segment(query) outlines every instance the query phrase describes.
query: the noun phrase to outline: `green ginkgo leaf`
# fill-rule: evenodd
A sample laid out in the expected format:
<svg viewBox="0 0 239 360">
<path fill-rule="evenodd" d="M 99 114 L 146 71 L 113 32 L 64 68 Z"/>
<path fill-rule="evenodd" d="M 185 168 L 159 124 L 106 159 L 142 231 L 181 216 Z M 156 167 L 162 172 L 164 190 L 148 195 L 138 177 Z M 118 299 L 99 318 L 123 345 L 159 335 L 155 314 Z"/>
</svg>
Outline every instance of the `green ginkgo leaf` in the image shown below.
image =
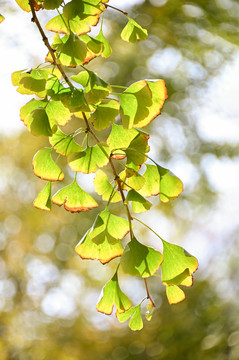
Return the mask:
<svg viewBox="0 0 239 360">
<path fill-rule="evenodd" d="M 59 97 L 60 100 L 67 109 L 72 113 L 80 112 L 84 111 L 85 112 L 91 112 L 91 110 L 88 105 L 84 96 L 84 94 L 83 90 L 79 89 L 73 89 L 73 90 L 68 88 L 68 89 L 60 94 Z"/>
<path fill-rule="evenodd" d="M 132 84 L 120 95 L 121 117 L 124 128 L 129 129 L 136 126 L 140 128 L 145 126 L 149 124 L 156 116 L 160 114 L 160 111 L 167 97 L 167 93 L 164 81 L 160 80 L 152 81 L 154 80 L 142 80 Z"/>
<path fill-rule="evenodd" d="M 50 122 L 53 121 L 57 121 L 57 122 L 60 126 L 64 126 L 68 123 L 71 118 L 71 114 L 72 115 L 68 108 L 67 108 L 63 105 L 61 101 L 49 101 L 46 108 L 46 112 L 50 120 Z"/>
<path fill-rule="evenodd" d="M 115 274 L 112 278 L 104 287 L 102 296 L 96 307 L 98 311 L 107 314 L 111 314 L 113 310 L 113 306 L 115 305 L 117 312 L 118 313 L 122 313 L 129 309 L 131 306 L 131 302 L 129 298 L 122 292 L 119 286 L 117 273 L 115 273 Z"/>
<path fill-rule="evenodd" d="M 93 124 L 94 128 L 98 131 L 102 130 L 109 127 L 111 125 L 110 124 L 114 122 L 116 117 L 119 113 L 119 104 L 116 100 L 110 99 L 103 99 L 100 104 L 98 104 L 95 111 L 91 114 L 89 119 Z"/>
<path fill-rule="evenodd" d="M 1 13 L 0 15 L 0 23 L 2 23 L 5 19 L 5 18 Z"/>
<path fill-rule="evenodd" d="M 145 182 L 145 180 L 143 176 L 142 176 L 137 172 L 132 169 L 128 168 L 127 169 L 120 173 L 119 177 L 123 183 L 122 186 L 123 189 L 128 191 L 131 189 L 138 191 L 144 186 Z"/>
<path fill-rule="evenodd" d="M 34 174 L 42 179 L 52 181 L 60 181 L 64 179 L 64 175 L 60 168 L 56 165 L 51 156 L 51 153 L 52 149 L 50 148 L 43 148 L 36 153 L 33 159 L 33 170 Z"/>
<path fill-rule="evenodd" d="M 85 34 L 86 35 L 81 35 L 80 38 L 87 46 L 87 51 L 85 59 L 83 64 L 86 64 L 96 57 L 101 55 L 104 50 L 104 44 L 94 38 L 90 37 L 89 35 Z"/>
<path fill-rule="evenodd" d="M 127 245 L 121 258 L 120 263 L 124 272 L 129 274 L 133 276 L 140 276 L 146 278 L 154 274 L 159 267 L 163 260 L 162 254 L 150 247 L 144 245 L 137 241 L 138 240 L 134 237 Z"/>
<path fill-rule="evenodd" d="M 109 200 L 113 203 L 114 203 L 118 202 L 122 200 L 120 193 L 116 191 L 109 181 L 106 174 L 101 170 L 98 170 L 94 180 L 94 184 L 95 190 L 99 195 L 102 195 L 102 200 L 106 201 L 110 201 Z"/>
<path fill-rule="evenodd" d="M 53 132 L 57 130 L 57 126 L 55 121 L 51 121 L 51 125 L 49 119 L 49 118 L 46 111 L 44 107 L 39 107 L 32 111 L 25 119 L 24 123 L 27 127 L 29 131 L 30 132 L 34 135 L 39 136 L 48 136 L 46 137 L 52 136 Z"/>
<path fill-rule="evenodd" d="M 147 211 L 151 208 L 152 204 L 142 196 L 136 191 L 133 189 L 131 189 L 128 193 L 125 202 L 127 205 L 130 201 L 131 203 L 132 209 L 135 213 L 139 213 Z"/>
<path fill-rule="evenodd" d="M 124 322 L 131 318 L 129 322 L 129 326 L 131 330 L 136 331 L 138 331 L 142 329 L 143 327 L 143 323 L 141 313 L 141 304 L 140 304 L 137 306 L 131 307 L 131 308 L 122 313 L 116 312 L 116 315 L 118 319 L 120 322 Z"/>
<path fill-rule="evenodd" d="M 102 99 L 108 96 L 111 90 L 110 85 L 100 78 L 94 73 L 91 71 L 83 71 L 76 75 L 71 76 L 72 80 L 80 84 L 84 87 L 84 95 L 88 104 L 95 104 L 99 103 Z"/>
<path fill-rule="evenodd" d="M 148 35 L 147 30 L 142 28 L 137 22 L 132 19 L 128 17 L 128 22 L 127 24 L 121 33 L 121 38 L 125 41 L 135 43 L 139 40 L 144 41 L 146 40 Z"/>
<path fill-rule="evenodd" d="M 163 240 L 163 262 L 161 266 L 162 272 L 162 283 L 166 285 L 179 285 L 190 286 L 191 282 L 188 283 L 188 279 L 191 279 L 191 275 L 197 270 L 198 266 L 198 262 L 196 258 L 188 253 L 181 247 L 177 245 L 171 244 Z M 187 282 L 184 281 L 187 279 Z"/>
<path fill-rule="evenodd" d="M 108 41 L 105 37 L 103 33 L 102 28 L 99 33 L 95 38 L 97 40 L 101 42 L 102 43 L 103 43 L 104 48 L 102 53 L 102 57 L 106 58 L 110 56 L 112 52 L 111 46 L 110 45 Z"/>
<path fill-rule="evenodd" d="M 138 135 L 132 140 L 127 149 L 124 150 L 126 154 L 127 158 L 126 165 L 127 163 L 127 167 L 129 167 L 137 171 L 138 171 L 141 166 L 147 159 L 146 155 L 145 155 L 149 150 L 148 141 L 149 137 L 148 134 L 142 132 L 138 132 Z"/>
<path fill-rule="evenodd" d="M 112 214 L 106 209 L 98 215 L 94 224 L 92 230 L 89 235 L 92 240 L 97 244 L 103 243 L 106 240 L 112 244 L 116 243 L 126 235 L 130 231 L 129 227 L 129 223 L 126 219 L 116 216 Z"/>
<path fill-rule="evenodd" d="M 44 0 L 44 3 L 43 4 L 45 9 L 50 10 L 56 9 L 57 8 L 62 4 L 63 0 Z"/>
<path fill-rule="evenodd" d="M 128 148 L 133 139 L 139 134 L 139 131 L 133 128 L 129 130 L 124 129 L 122 125 L 112 124 L 112 129 L 110 135 L 107 140 L 107 144 L 108 144 L 111 151 L 111 152 L 115 152 L 113 151 L 119 149 L 124 149 Z"/>
<path fill-rule="evenodd" d="M 106 236 L 103 241 L 99 243 L 94 242 L 90 237 L 89 234 L 91 230 L 88 230 L 88 231 L 85 235 L 77 245 L 75 249 L 76 253 L 83 259 L 99 260 L 102 264 L 106 264 L 107 263 L 113 259 L 119 256 L 121 256 L 124 250 L 120 242 L 121 241 L 118 241 L 114 243 L 110 243 L 107 238 Z"/>
<path fill-rule="evenodd" d="M 77 184 L 76 179 L 73 183 L 59 190 L 52 198 L 52 202 L 57 205 L 62 206 L 63 204 L 65 209 L 71 212 L 83 212 L 98 207 L 98 205 L 96 201 L 86 192 Z"/>
<path fill-rule="evenodd" d="M 146 170 L 143 175 L 143 177 L 145 180 L 144 186 L 140 189 L 138 191 L 142 196 L 151 197 L 149 196 L 158 195 L 160 192 L 160 175 L 159 170 L 157 166 L 153 165 L 146 164 Z"/>
<path fill-rule="evenodd" d="M 56 152 L 64 156 L 68 156 L 71 154 L 79 152 L 83 150 L 83 148 L 73 140 L 73 135 L 68 135 L 63 132 L 59 129 L 58 129 L 49 140 L 50 144 L 52 145 Z"/>
<path fill-rule="evenodd" d="M 166 294 L 170 305 L 171 304 L 175 304 L 180 302 L 184 300 L 185 300 L 186 297 L 184 291 L 177 286 L 175 285 L 173 286 L 167 286 L 166 289 Z"/>
<path fill-rule="evenodd" d="M 85 173 L 87 173 L 96 172 L 97 168 L 105 166 L 108 163 L 109 159 L 110 153 L 109 149 L 107 145 L 103 143 L 99 143 L 92 147 L 87 147 L 84 151 L 70 155 L 68 160 L 70 168 L 74 171 Z"/>
<path fill-rule="evenodd" d="M 31 10 L 31 8 L 29 4 L 29 0 L 15 0 L 16 2 L 22 9 L 23 10 L 27 12 L 30 12 Z M 42 6 L 42 1 L 40 0 L 34 0 L 33 4 L 34 8 L 36 11 L 40 9 Z"/>
<path fill-rule="evenodd" d="M 182 193 L 183 189 L 183 185 L 182 181 L 167 169 L 164 168 L 158 165 L 157 164 L 158 171 L 160 175 L 160 200 L 165 203 L 176 198 Z"/>
<path fill-rule="evenodd" d="M 38 195 L 33 204 L 34 206 L 35 207 L 42 210 L 50 211 L 51 209 L 51 182 L 48 182 Z"/>
</svg>

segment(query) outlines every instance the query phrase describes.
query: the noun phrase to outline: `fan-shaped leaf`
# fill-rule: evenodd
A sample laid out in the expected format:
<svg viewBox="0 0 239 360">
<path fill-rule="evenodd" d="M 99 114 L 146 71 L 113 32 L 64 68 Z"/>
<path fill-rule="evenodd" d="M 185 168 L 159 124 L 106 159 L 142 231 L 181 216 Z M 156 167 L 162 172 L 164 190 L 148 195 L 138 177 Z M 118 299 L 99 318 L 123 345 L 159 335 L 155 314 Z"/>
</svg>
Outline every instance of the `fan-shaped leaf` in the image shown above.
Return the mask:
<svg viewBox="0 0 239 360">
<path fill-rule="evenodd" d="M 56 165 L 51 156 L 51 153 L 52 149 L 50 148 L 43 148 L 36 153 L 33 159 L 33 170 L 35 175 L 45 180 L 54 181 L 59 181 L 63 180 L 64 176 L 64 175 L 60 168 Z"/>
<path fill-rule="evenodd" d="M 0 23 L 2 23 L 5 19 L 5 18 L 1 13 L 0 15 Z"/>
<path fill-rule="evenodd" d="M 52 198 L 52 202 L 60 206 L 63 205 L 66 210 L 73 212 L 81 212 L 89 210 L 93 208 L 96 208 L 98 205 L 95 200 L 78 185 L 76 181 L 73 182 L 73 183 L 59 190 Z"/>
<path fill-rule="evenodd" d="M 175 304 L 180 302 L 184 300 L 185 300 L 186 297 L 184 291 L 177 286 L 176 285 L 174 286 L 167 286 L 166 289 L 166 293 L 168 300 L 170 304 Z"/>
<path fill-rule="evenodd" d="M 114 202 L 118 202 L 122 200 L 121 196 L 114 188 L 110 183 L 108 179 L 106 174 L 101 170 L 98 170 L 96 176 L 94 180 L 94 184 L 95 190 L 99 195 L 102 195 L 102 200 L 107 201 L 111 198 L 111 202 L 116 203 Z"/>
<path fill-rule="evenodd" d="M 49 138 L 49 141 L 56 151 L 58 153 L 64 156 L 67 156 L 71 154 L 79 152 L 83 150 L 81 146 L 75 142 L 72 135 L 68 135 L 63 132 L 59 129 L 58 129 L 53 136 Z"/>
<path fill-rule="evenodd" d="M 103 241 L 104 242 L 98 243 L 94 242 L 90 237 L 89 235 L 90 229 L 77 245 L 75 250 L 78 255 L 83 259 L 87 259 L 98 260 L 103 264 L 108 263 L 108 262 L 116 257 L 121 256 L 124 250 L 120 242 L 121 241 L 118 241 L 114 243 L 110 243 L 107 238 L 106 236 Z"/>
<path fill-rule="evenodd" d="M 161 166 L 157 165 L 158 171 L 160 175 L 160 200 L 165 203 L 176 198 L 177 197 L 182 193 L 183 189 L 183 184 L 181 180 L 173 174 L 167 169 L 161 167 Z"/>
<path fill-rule="evenodd" d="M 152 204 L 138 193 L 138 192 L 132 189 L 128 192 L 125 202 L 127 205 L 130 201 L 133 210 L 135 213 L 139 213 L 147 211 L 151 208 Z"/>
<path fill-rule="evenodd" d="M 162 262 L 163 260 L 162 254 L 150 247 L 148 247 L 138 242 L 135 237 L 127 244 L 127 245 L 121 258 L 120 263 L 124 272 L 129 274 L 133 276 L 140 276 L 144 278 L 148 277 L 154 274 Z"/>
<path fill-rule="evenodd" d="M 145 180 L 144 186 L 139 190 L 137 191 L 143 196 L 149 197 L 153 195 L 158 195 L 160 192 L 160 174 L 157 166 L 153 165 L 146 164 L 146 170 L 143 175 L 143 177 Z"/>
<path fill-rule="evenodd" d="M 128 88 L 120 95 L 121 115 L 122 123 L 125 129 L 129 129 L 135 126 L 140 128 L 145 126 L 149 124 L 156 116 L 160 114 L 160 111 L 167 97 L 167 93 L 164 81 L 162 80 L 151 81 L 147 80 L 141 80 L 141 81 L 134 83 Z"/>
<path fill-rule="evenodd" d="M 104 49 L 102 53 L 102 57 L 106 58 L 110 56 L 112 52 L 112 51 L 111 47 L 108 41 L 105 37 L 102 31 L 102 28 L 99 33 L 95 38 L 97 40 L 104 44 Z"/>
<path fill-rule="evenodd" d="M 34 135 L 39 136 L 48 136 L 46 137 L 52 136 L 53 132 L 56 131 L 57 127 L 56 123 L 54 120 L 50 125 L 49 118 L 46 111 L 44 107 L 39 107 L 31 112 L 25 119 L 24 123 L 27 127 L 29 131 L 30 132 Z"/>
<path fill-rule="evenodd" d="M 128 17 L 128 21 L 129 20 L 127 24 L 121 33 L 121 38 L 125 41 L 135 43 L 137 42 L 137 40 L 145 41 L 146 40 L 148 35 L 147 30 L 142 28 L 137 22 L 132 19 Z"/>
<path fill-rule="evenodd" d="M 102 296 L 96 307 L 98 311 L 107 314 L 111 314 L 113 310 L 113 309 L 114 304 L 117 310 L 117 313 L 122 313 L 129 309 L 131 306 L 131 302 L 129 298 L 122 292 L 119 286 L 117 273 L 115 273 L 115 274 L 112 278 L 104 287 Z"/>
<path fill-rule="evenodd" d="M 104 143 L 100 143 L 92 147 L 88 147 L 83 151 L 69 156 L 69 165 L 73 171 L 79 171 L 77 172 L 87 173 L 96 172 L 97 168 L 105 166 L 108 163 L 110 154 L 109 148 Z"/>
<path fill-rule="evenodd" d="M 94 128 L 98 131 L 102 130 L 110 126 L 110 124 L 114 122 L 116 117 L 119 113 L 119 104 L 116 100 L 110 99 L 103 99 L 100 104 L 98 104 L 95 111 L 91 114 L 89 119 L 93 124 Z"/>
<path fill-rule="evenodd" d="M 38 195 L 33 204 L 36 208 L 43 210 L 50 211 L 51 209 L 51 182 L 48 182 Z"/>
<path fill-rule="evenodd" d="M 141 330 L 143 327 L 143 323 L 141 315 L 141 305 L 139 304 L 138 306 L 132 307 L 124 312 L 122 313 L 115 312 L 118 319 L 120 322 L 124 322 L 128 320 L 131 317 L 129 324 L 130 329 L 134 331 L 139 330 Z"/>
</svg>

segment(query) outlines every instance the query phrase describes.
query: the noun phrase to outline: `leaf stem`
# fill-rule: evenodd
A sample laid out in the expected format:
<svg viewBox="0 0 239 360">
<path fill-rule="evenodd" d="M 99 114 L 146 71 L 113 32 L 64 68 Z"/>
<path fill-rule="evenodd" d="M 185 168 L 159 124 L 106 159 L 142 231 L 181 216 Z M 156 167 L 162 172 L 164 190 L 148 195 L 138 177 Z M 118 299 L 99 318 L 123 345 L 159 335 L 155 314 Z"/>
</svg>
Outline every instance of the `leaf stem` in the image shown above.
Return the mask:
<svg viewBox="0 0 239 360">
<path fill-rule="evenodd" d="M 35 8 L 34 10 L 33 0 L 29 0 L 29 4 L 31 9 L 32 15 L 32 19 L 31 21 L 35 23 L 42 37 L 42 39 L 45 45 L 48 49 L 51 55 L 53 61 L 53 65 L 57 66 L 62 75 L 62 76 L 71 89 L 74 89 L 74 87 L 71 83 L 59 62 L 57 62 L 57 59 L 55 55 L 54 51 L 51 46 L 45 34 L 44 30 L 43 30 L 39 21 L 36 15 Z"/>
<path fill-rule="evenodd" d="M 120 12 L 127 16 L 128 16 L 128 13 L 125 11 L 120 9 L 108 4 L 104 4 L 105 8 L 109 8 L 108 7 Z"/>
<path fill-rule="evenodd" d="M 150 295 L 147 282 L 146 278 L 144 278 L 145 285 L 147 296 L 147 300 L 148 298 L 151 302 L 153 307 L 157 307 L 156 306 L 151 296 Z"/>
</svg>

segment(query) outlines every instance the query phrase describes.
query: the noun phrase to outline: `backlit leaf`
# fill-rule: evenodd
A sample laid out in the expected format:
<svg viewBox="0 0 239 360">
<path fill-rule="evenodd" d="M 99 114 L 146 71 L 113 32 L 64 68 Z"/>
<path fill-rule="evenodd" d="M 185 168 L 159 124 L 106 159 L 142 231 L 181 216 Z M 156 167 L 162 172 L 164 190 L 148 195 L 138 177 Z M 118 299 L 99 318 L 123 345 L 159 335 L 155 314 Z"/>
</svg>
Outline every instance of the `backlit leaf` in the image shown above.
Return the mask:
<svg viewBox="0 0 239 360">
<path fill-rule="evenodd" d="M 167 93 L 164 81 L 162 80 L 141 80 L 141 81 L 134 83 L 127 88 L 120 96 L 121 114 L 122 123 L 125 129 L 129 129 L 135 126 L 140 128 L 145 126 L 149 124 L 156 116 L 160 114 L 160 111 L 167 97 Z"/>
<path fill-rule="evenodd" d="M 50 211 L 51 209 L 51 182 L 48 182 L 38 195 L 33 204 L 34 206 L 35 207 L 42 210 Z"/>
<path fill-rule="evenodd" d="M 114 214 L 109 213 L 107 209 L 106 209 L 98 215 L 95 222 L 93 226 L 93 230 L 89 233 L 90 238 L 97 244 L 103 243 L 106 239 L 110 243 L 114 244 L 124 237 L 129 231 L 129 222 L 125 219 L 118 216 L 112 215 Z"/>
<path fill-rule="evenodd" d="M 79 152 L 83 150 L 81 146 L 75 142 L 72 135 L 68 135 L 63 132 L 59 129 L 54 133 L 54 135 L 53 136 L 49 138 L 49 141 L 56 151 L 58 153 L 64 156 L 67 156 L 74 153 Z"/>
<path fill-rule="evenodd" d="M 158 195 L 160 192 L 160 175 L 159 170 L 157 166 L 153 165 L 146 164 L 146 170 L 143 175 L 143 177 L 145 180 L 144 186 L 139 190 L 137 191 L 143 196 L 149 197 L 153 195 Z"/>
<path fill-rule="evenodd" d="M 181 247 L 177 245 L 171 244 L 163 240 L 163 262 L 161 266 L 162 272 L 162 283 L 169 285 L 178 285 L 182 284 L 187 286 L 187 282 L 182 283 L 189 277 L 196 271 L 198 267 L 198 263 L 197 259 L 188 253 Z M 191 282 L 188 284 L 192 284 Z"/>
<path fill-rule="evenodd" d="M 150 247 L 144 245 L 137 241 L 135 236 L 127 245 L 121 258 L 120 263 L 124 272 L 129 274 L 133 276 L 140 276 L 144 278 L 148 277 L 154 274 L 162 262 L 163 260 L 162 254 Z"/>
<path fill-rule="evenodd" d="M 22 9 L 23 10 L 27 12 L 30 12 L 31 10 L 29 3 L 29 0 L 15 0 L 16 2 Z M 33 0 L 33 4 L 34 8 L 36 11 L 40 9 L 42 7 L 41 2 L 41 0 Z"/>
<path fill-rule="evenodd" d="M 80 212 L 89 210 L 93 208 L 96 208 L 98 205 L 95 200 L 78 185 L 76 181 L 73 182 L 73 183 L 59 190 L 52 198 L 52 202 L 60 206 L 63 205 L 66 210 L 73 212 Z"/>
<path fill-rule="evenodd" d="M 149 151 L 148 141 L 149 137 L 148 134 L 138 131 L 138 135 L 132 140 L 127 149 L 124 150 L 126 154 L 127 158 L 126 165 L 131 168 L 137 171 L 138 171 L 140 167 L 147 159 L 146 155 L 143 155 Z"/>
<path fill-rule="evenodd" d="M 43 148 L 36 153 L 33 159 L 33 168 L 34 174 L 42 179 L 52 181 L 59 181 L 63 180 L 64 176 L 64 175 L 60 168 L 56 165 L 51 156 L 51 153 L 52 149 L 50 148 Z"/>
<path fill-rule="evenodd" d="M 5 18 L 1 13 L 0 15 L 0 23 L 2 23 L 5 19 Z"/>
<path fill-rule="evenodd" d="M 110 243 L 107 239 L 107 237 L 105 237 L 103 241 L 101 243 L 97 243 L 92 240 L 89 235 L 90 230 L 88 230 L 88 231 L 85 235 L 77 245 L 75 249 L 76 253 L 83 259 L 99 260 L 102 264 L 108 263 L 110 261 L 116 257 L 121 256 L 124 250 L 120 242 L 120 241 L 114 243 Z"/>
<path fill-rule="evenodd" d="M 69 121 L 71 118 L 71 112 L 63 105 L 61 101 L 49 101 L 47 106 L 46 108 L 46 112 L 50 120 L 50 122 L 54 120 L 55 121 L 61 126 L 65 126 Z"/>
<path fill-rule="evenodd" d="M 57 128 L 56 123 L 50 124 L 48 116 L 46 111 L 44 107 L 39 107 L 31 112 L 25 119 L 24 123 L 32 134 L 38 136 L 48 136 L 46 137 L 52 136 L 52 135 L 56 128 Z"/>
<path fill-rule="evenodd" d="M 111 46 L 110 45 L 108 41 L 105 37 L 102 31 L 102 28 L 99 33 L 95 38 L 97 40 L 101 42 L 102 44 L 103 42 L 104 48 L 102 53 L 102 57 L 106 58 L 110 56 L 112 52 Z"/>
<path fill-rule="evenodd" d="M 109 84 L 104 81 L 91 71 L 82 71 L 77 75 L 71 76 L 72 80 L 80 84 L 84 87 L 84 95 L 86 100 L 88 104 L 95 104 L 99 103 L 102 99 L 108 96 L 111 90 Z"/>
<path fill-rule="evenodd" d="M 57 8 L 62 4 L 63 0 L 44 0 L 44 3 L 43 4 L 45 9 L 52 10 Z"/>
<path fill-rule="evenodd" d="M 167 169 L 164 168 L 158 165 L 157 166 L 160 176 L 160 200 L 165 203 L 176 198 L 177 197 L 182 193 L 183 189 L 183 185 L 182 181 Z"/>
<path fill-rule="evenodd" d="M 142 28 L 137 22 L 132 19 L 128 17 L 128 21 L 129 20 L 127 24 L 121 33 L 121 38 L 125 41 L 135 43 L 139 40 L 144 41 L 146 40 L 148 35 L 147 30 Z"/>
<path fill-rule="evenodd" d="M 94 128 L 98 131 L 102 130 L 110 126 L 111 123 L 114 122 L 116 117 L 119 113 L 119 104 L 116 100 L 110 99 L 103 99 L 100 104 L 98 104 L 95 111 L 91 114 L 89 119 L 93 124 Z"/>
<path fill-rule="evenodd" d="M 113 196 L 112 197 L 112 192 L 114 188 L 110 183 L 108 179 L 106 174 L 101 170 L 98 170 L 94 180 L 94 184 L 95 190 L 99 195 L 102 195 L 102 200 L 106 201 L 110 201 L 109 200 L 111 196 L 111 202 L 116 203 L 114 202 L 118 202 L 122 200 L 121 195 L 116 190 L 113 192 Z"/>
<path fill-rule="evenodd" d="M 142 188 L 145 182 L 145 180 L 143 176 L 142 176 L 132 169 L 129 168 L 120 173 L 120 178 L 123 182 L 122 187 L 123 189 L 128 191 L 133 188 L 133 189 L 138 191 L 139 190 Z"/>
<path fill-rule="evenodd" d="M 184 291 L 177 286 L 176 285 L 174 286 L 167 286 L 166 289 L 166 293 L 168 300 L 170 304 L 175 304 L 180 302 L 184 300 L 185 300 L 186 297 Z"/>
<path fill-rule="evenodd" d="M 124 312 L 122 313 L 116 312 L 117 317 L 120 322 L 124 322 L 128 320 L 131 317 L 129 324 L 130 329 L 134 331 L 141 330 L 143 327 L 143 323 L 141 315 L 141 305 L 139 304 L 138 306 L 132 307 Z"/>
<path fill-rule="evenodd" d="M 80 38 L 87 46 L 87 51 L 83 64 L 86 64 L 96 57 L 101 55 L 104 49 L 104 44 L 94 38 L 90 37 L 89 35 L 85 34 L 86 35 L 81 35 Z"/>
<path fill-rule="evenodd" d="M 138 192 L 132 189 L 128 192 L 125 202 L 127 205 L 130 201 L 131 203 L 132 209 L 135 213 L 139 213 L 147 211 L 151 208 L 152 204 L 138 193 Z"/>
<path fill-rule="evenodd" d="M 110 154 L 109 149 L 104 143 L 99 143 L 92 147 L 87 147 L 84 151 L 70 155 L 68 160 L 70 168 L 74 171 L 85 173 L 87 173 L 96 172 L 97 168 L 105 166 L 108 163 Z"/>
<path fill-rule="evenodd" d="M 107 140 L 107 144 L 108 144 L 111 151 L 113 151 L 116 149 L 123 149 L 128 147 L 131 142 L 139 133 L 140 132 L 133 128 L 129 130 L 124 129 L 121 125 L 113 124 L 112 125 L 112 129 L 109 137 Z"/>
<path fill-rule="evenodd" d="M 84 96 L 83 90 L 79 89 L 75 89 L 73 90 L 69 89 L 66 91 L 62 92 L 59 96 L 60 101 L 61 101 L 66 108 L 72 113 L 80 112 L 84 111 L 85 112 L 90 112 L 90 110 L 89 106 L 88 106 Z"/>
<path fill-rule="evenodd" d="M 122 313 L 129 309 L 131 306 L 131 302 L 129 298 L 122 292 L 119 286 L 117 273 L 115 273 L 115 274 L 112 278 L 104 287 L 102 296 L 96 307 L 98 311 L 107 314 L 111 314 L 113 310 L 113 306 L 115 305 L 117 312 L 118 313 Z"/>
</svg>

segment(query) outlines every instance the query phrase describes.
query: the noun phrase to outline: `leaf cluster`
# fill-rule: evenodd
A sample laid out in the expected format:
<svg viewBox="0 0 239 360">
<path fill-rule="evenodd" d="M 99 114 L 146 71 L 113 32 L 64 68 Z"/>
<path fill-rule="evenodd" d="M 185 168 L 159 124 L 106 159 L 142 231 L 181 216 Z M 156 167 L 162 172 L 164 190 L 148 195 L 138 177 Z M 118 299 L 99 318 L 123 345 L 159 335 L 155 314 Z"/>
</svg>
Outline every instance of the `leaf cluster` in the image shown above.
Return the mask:
<svg viewBox="0 0 239 360">
<path fill-rule="evenodd" d="M 41 34 L 45 34 L 37 18 L 36 11 L 40 9 L 57 10 L 58 15 L 50 19 L 46 25 L 46 30 L 56 32 L 44 63 L 34 69 L 17 71 L 12 74 L 12 81 L 19 93 L 36 96 L 20 109 L 20 117 L 31 134 L 48 138 L 49 146 L 38 150 L 33 159 L 33 168 L 34 174 L 47 182 L 33 203 L 35 207 L 42 210 L 50 211 L 52 203 L 62 207 L 71 212 L 84 212 L 98 207 L 97 201 L 84 190 L 84 184 L 79 184 L 77 173 L 89 174 L 95 172 L 94 187 L 96 192 L 106 204 L 105 209 L 98 214 L 92 226 L 85 234 L 76 247 L 76 253 L 83 259 L 97 260 L 104 264 L 118 257 L 121 257 L 113 276 L 103 288 L 102 296 L 97 305 L 97 310 L 106 314 L 111 314 L 115 305 L 116 315 L 120 322 L 130 319 L 129 324 L 132 330 L 140 330 L 143 325 L 141 314 L 141 303 L 133 307 L 130 299 L 121 291 L 119 283 L 119 270 L 132 276 L 138 276 L 144 279 L 146 286 L 146 296 L 142 301 L 148 299 L 147 319 L 150 320 L 155 306 L 148 289 L 147 278 L 153 276 L 160 266 L 162 271 L 162 282 L 166 287 L 167 296 L 170 303 L 178 303 L 186 297 L 179 286 L 192 286 L 192 273 L 198 268 L 197 260 L 180 247 L 169 243 L 162 239 L 164 249 L 163 254 L 139 242 L 134 235 L 133 227 L 134 213 L 147 212 L 151 207 L 150 197 L 157 196 L 163 204 L 178 197 L 184 189 L 181 180 L 167 169 L 161 166 L 149 157 L 149 134 L 141 130 L 159 115 L 168 94 L 163 80 L 142 80 L 132 84 L 121 92 L 114 92 L 115 86 L 108 83 L 85 66 L 97 56 L 108 57 L 111 53 L 110 46 L 101 29 L 96 37 L 92 37 L 88 34 L 93 26 L 97 25 L 101 16 L 110 5 L 104 0 L 72 0 L 66 4 L 59 0 L 30 1 L 18 0 L 17 2 L 24 11 L 31 11 L 35 22 Z M 133 42 L 146 39 L 148 32 L 127 15 L 128 21 L 121 34 L 122 40 Z M 59 163 L 62 157 L 67 161 L 72 178 L 72 182 L 63 186 L 52 195 L 52 187 L 64 180 L 65 175 Z M 121 202 L 126 214 L 125 218 L 113 214 L 111 204 Z M 69 77 L 65 68 L 79 67 L 79 72 Z M 123 246 L 122 239 L 129 233 L 130 241 Z M 73 130 L 70 126 L 72 118 L 77 120 L 77 125 Z"/>
</svg>

